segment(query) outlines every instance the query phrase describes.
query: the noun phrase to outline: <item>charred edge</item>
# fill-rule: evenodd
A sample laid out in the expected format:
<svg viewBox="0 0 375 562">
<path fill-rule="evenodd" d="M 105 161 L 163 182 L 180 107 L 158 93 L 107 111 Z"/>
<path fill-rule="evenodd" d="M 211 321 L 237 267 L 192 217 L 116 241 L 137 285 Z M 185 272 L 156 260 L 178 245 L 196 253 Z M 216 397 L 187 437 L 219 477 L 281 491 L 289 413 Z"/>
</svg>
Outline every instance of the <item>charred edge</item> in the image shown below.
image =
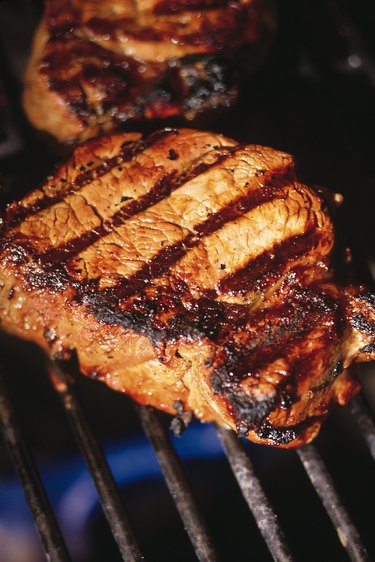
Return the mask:
<svg viewBox="0 0 375 562">
<path fill-rule="evenodd" d="M 359 314 L 352 317 L 350 320 L 351 325 L 356 329 L 360 331 L 364 332 L 368 334 L 372 334 L 375 333 L 375 325 L 371 324 L 367 321 L 363 315 Z"/>
<path fill-rule="evenodd" d="M 182 174 L 176 178 L 176 173 L 173 172 L 164 176 L 152 187 L 148 193 L 136 200 L 130 202 L 122 209 L 113 215 L 112 218 L 104 223 L 99 227 L 71 240 L 66 244 L 48 251 L 38 257 L 41 263 L 45 265 L 66 262 L 85 249 L 110 232 L 115 228 L 120 226 L 128 219 L 146 210 L 152 206 L 166 198 L 175 190 L 214 166 L 219 164 L 233 153 L 233 149 L 227 147 L 225 152 L 219 155 L 216 161 L 212 164 L 199 164 L 187 173 Z"/>
<path fill-rule="evenodd" d="M 235 421 L 237 433 L 241 436 L 247 436 L 249 431 L 254 431 L 259 438 L 271 440 L 278 445 L 285 445 L 290 443 L 300 437 L 312 424 L 321 419 L 317 417 L 312 417 L 294 426 L 274 426 L 266 420 L 269 415 L 277 406 L 280 402 L 280 393 L 261 399 L 257 399 L 246 395 L 239 390 L 231 391 L 225 390 L 225 396 L 228 401 L 230 413 L 232 417 Z M 217 378 L 215 385 L 222 387 L 223 382 Z M 322 390 L 328 385 L 323 383 L 320 388 L 316 387 L 315 391 Z M 221 377 L 217 372 L 215 377 Z"/>
<path fill-rule="evenodd" d="M 236 426 L 238 433 L 245 435 L 249 430 L 258 426 L 272 411 L 277 405 L 279 401 L 276 391 L 268 396 L 263 398 L 258 398 L 248 395 L 239 388 L 237 384 L 228 380 L 228 370 L 224 367 L 216 370 L 211 377 L 211 386 L 214 393 L 223 397 L 227 402 L 231 417 L 235 420 Z"/>
<path fill-rule="evenodd" d="M 277 446 L 281 446 L 289 444 L 299 438 L 303 439 L 308 429 L 316 423 L 321 423 L 324 417 L 312 416 L 300 423 L 292 426 L 273 426 L 270 424 L 265 423 L 255 430 L 257 436 L 262 439 L 267 439 Z"/>
<path fill-rule="evenodd" d="M 258 426 L 270 413 L 275 407 L 278 402 L 276 393 L 261 399 L 247 395 L 239 388 L 237 383 L 232 381 L 226 366 L 215 370 L 211 377 L 211 386 L 214 393 L 222 396 L 227 400 L 230 413 L 236 424 L 236 428 L 238 433 L 245 436 L 249 430 Z"/>
<path fill-rule="evenodd" d="M 208 110 L 212 110 L 222 107 L 228 107 L 234 103 L 238 95 L 238 87 L 239 81 L 238 70 L 236 64 L 223 56 L 216 56 L 189 55 L 180 60 L 177 66 L 178 70 L 177 76 L 180 83 L 180 91 L 184 92 L 184 97 L 179 101 L 184 113 L 190 116 Z"/>
<path fill-rule="evenodd" d="M 277 406 L 281 401 L 281 394 L 277 393 L 277 389 L 267 397 L 259 398 L 247 395 L 235 384 L 228 383 L 227 372 L 225 368 L 222 373 L 218 368 L 211 377 L 211 385 L 214 393 L 226 399 L 231 417 L 235 420 L 237 432 L 242 435 L 246 435 L 250 429 L 254 429 L 258 427 Z"/>
<path fill-rule="evenodd" d="M 223 365 L 215 369 L 210 380 L 213 392 L 227 400 L 229 409 L 241 428 L 252 429 L 274 409 L 279 406 L 283 409 L 288 409 L 299 399 L 295 383 L 296 379 L 296 373 L 305 372 L 304 364 L 306 360 L 310 361 L 310 355 L 306 358 L 302 359 L 290 366 L 290 374 L 281 382 L 274 387 L 274 392 L 270 392 L 268 396 L 263 400 L 248 397 L 240 387 L 240 382 L 249 374 L 256 376 L 268 365 L 281 356 L 288 353 L 289 342 L 297 343 L 301 339 L 306 338 L 306 334 L 321 324 L 322 317 L 329 313 L 334 316 L 334 303 L 327 307 L 324 297 L 314 299 L 306 294 L 305 302 L 310 303 L 303 310 L 299 308 L 293 312 L 286 303 L 283 312 L 281 306 L 278 312 L 281 316 L 274 316 L 280 320 L 283 315 L 290 317 L 286 325 L 281 324 L 254 342 L 251 337 L 247 343 L 242 341 L 240 348 L 234 340 L 224 343 L 224 350 Z M 332 340 L 335 336 L 335 328 L 333 325 L 326 337 Z M 269 315 L 269 320 L 272 325 L 272 319 L 275 314 L 274 309 Z M 322 390 L 327 383 L 323 383 L 320 387 L 316 387 L 315 391 Z M 257 317 L 251 317 L 252 324 L 257 324 Z M 232 331 L 236 330 L 238 324 L 232 322 Z M 338 362 L 337 371 L 341 367 Z"/>
<path fill-rule="evenodd" d="M 254 430 L 257 436 L 262 439 L 266 439 L 271 441 L 277 445 L 286 445 L 297 439 L 300 433 L 305 427 L 303 424 L 301 424 L 289 427 L 275 427 L 266 424 L 256 431 Z"/>
<path fill-rule="evenodd" d="M 358 294 L 357 297 L 359 299 L 364 301 L 374 308 L 375 308 L 375 293 L 374 293 L 370 291 L 367 292 Z"/>
<path fill-rule="evenodd" d="M 7 228 L 13 228 L 19 224 L 25 218 L 46 209 L 63 200 L 67 196 L 76 192 L 89 183 L 99 178 L 108 173 L 115 167 L 130 160 L 166 137 L 171 134 L 177 135 L 178 131 L 174 129 L 163 129 L 138 142 L 133 142 L 124 144 L 119 154 L 105 161 L 95 168 L 84 171 L 76 177 L 75 181 L 61 190 L 58 195 L 51 197 L 45 196 L 39 200 L 30 207 L 25 207 L 19 206 L 12 210 L 7 219 Z M 65 182 L 64 177 L 60 181 Z"/>
<path fill-rule="evenodd" d="M 371 352 L 375 351 L 375 341 L 370 344 L 368 344 L 362 348 L 360 349 L 359 353 L 373 353 Z"/>
<path fill-rule="evenodd" d="M 295 258 L 297 258 L 313 249 L 318 244 L 320 237 L 313 227 L 302 234 L 293 236 L 274 246 L 249 262 L 244 267 L 233 274 L 224 278 L 219 282 L 218 287 L 220 291 L 244 294 L 253 288 L 255 283 L 264 285 L 282 276 L 289 262 Z"/>
<path fill-rule="evenodd" d="M 148 310 L 143 307 L 138 310 L 134 308 L 128 311 L 119 310 L 117 303 L 103 298 L 99 295 L 92 293 L 83 296 L 82 298 L 78 297 L 79 301 L 86 306 L 87 310 L 92 313 L 99 322 L 109 325 L 117 325 L 135 332 L 148 338 L 155 347 L 167 338 L 166 329 L 157 326 L 155 319 L 155 309 L 150 300 Z"/>
<path fill-rule="evenodd" d="M 176 341 L 182 338 L 186 341 L 194 341 L 203 337 L 207 337 L 214 341 L 220 336 L 220 330 L 231 325 L 235 322 L 244 322 L 245 312 L 244 307 L 239 307 L 205 299 L 200 299 L 190 302 L 191 307 L 188 311 L 183 305 L 181 298 L 182 292 L 188 293 L 188 289 L 181 288 L 179 292 L 173 289 L 160 289 L 151 296 L 141 294 L 130 303 L 124 311 L 119 308 L 117 298 L 93 291 L 82 295 L 77 295 L 76 300 L 83 303 L 95 317 L 98 321 L 113 325 L 117 324 L 141 334 L 146 335 L 153 345 L 157 345 L 162 341 Z M 159 322 L 159 314 L 164 308 L 173 313 L 173 317 L 167 323 Z"/>
<path fill-rule="evenodd" d="M 173 432 L 176 437 L 181 436 L 183 432 L 187 429 L 192 419 L 193 413 L 189 410 L 185 410 L 183 402 L 179 400 L 173 403 L 173 407 L 176 411 L 176 415 L 173 419 L 170 425 L 170 428 Z"/>
</svg>

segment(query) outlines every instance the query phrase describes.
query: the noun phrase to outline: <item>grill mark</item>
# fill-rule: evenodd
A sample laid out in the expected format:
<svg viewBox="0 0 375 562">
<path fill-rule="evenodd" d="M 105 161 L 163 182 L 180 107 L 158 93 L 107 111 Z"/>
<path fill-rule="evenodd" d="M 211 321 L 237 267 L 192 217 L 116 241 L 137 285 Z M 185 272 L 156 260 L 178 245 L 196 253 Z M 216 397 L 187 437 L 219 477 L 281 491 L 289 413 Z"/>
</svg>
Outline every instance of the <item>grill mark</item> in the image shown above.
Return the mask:
<svg viewBox="0 0 375 562">
<path fill-rule="evenodd" d="M 367 334 L 375 334 L 375 324 L 370 323 L 362 314 L 360 314 L 353 316 L 350 320 L 350 322 L 353 327 L 354 328 Z"/>
<path fill-rule="evenodd" d="M 208 10 L 216 8 L 225 7 L 229 4 L 229 0 L 161 0 L 155 5 L 153 9 L 153 13 L 159 15 L 171 15 L 176 14 L 187 11 L 197 11 Z"/>
<path fill-rule="evenodd" d="M 226 47 L 233 52 L 239 43 L 244 42 L 248 35 L 249 26 L 255 27 L 257 23 L 257 12 L 250 9 L 245 5 L 230 5 L 216 8 L 221 10 L 220 15 L 213 18 L 204 17 L 200 19 L 194 29 L 190 31 L 184 31 L 175 27 L 174 22 L 167 27 L 161 28 L 154 25 L 139 26 L 137 22 L 128 18 L 120 18 L 113 21 L 99 17 L 92 17 L 85 25 L 91 32 L 99 36 L 108 35 L 111 39 L 116 40 L 118 29 L 123 29 L 126 36 L 132 39 L 148 42 L 165 42 L 173 39 L 175 44 L 179 45 L 200 47 L 204 49 L 222 49 Z"/>
<path fill-rule="evenodd" d="M 299 400 L 297 389 L 301 376 L 308 376 L 309 370 L 308 366 L 312 364 L 315 353 L 319 354 L 332 352 L 338 337 L 336 325 L 329 322 L 329 318 L 334 318 L 337 303 L 326 295 L 307 290 L 298 291 L 291 295 L 292 300 L 291 305 L 295 302 L 296 297 L 299 301 L 299 306 L 294 315 L 289 326 L 281 326 L 253 346 L 251 341 L 240 349 L 236 348 L 236 344 L 228 345 L 219 340 L 223 350 L 221 358 L 221 365 L 214 370 L 210 378 L 213 392 L 226 400 L 231 416 L 236 420 L 237 428 L 246 434 L 249 429 L 259 428 L 259 423 L 273 411 L 279 407 L 287 409 Z M 287 349 L 290 344 L 294 346 L 308 338 L 310 333 L 319 326 L 324 318 L 327 318 L 325 335 L 326 347 L 311 350 L 306 354 L 289 361 L 288 377 L 274 385 L 274 389 L 269 389 L 266 396 L 260 398 L 247 396 L 240 385 L 241 380 L 249 374 L 253 376 L 261 375 L 264 368 L 280 356 L 288 357 Z M 321 390 L 333 382 L 334 374 L 330 380 L 325 380 L 321 377 Z M 252 324 L 256 324 L 257 315 L 251 317 Z M 272 321 L 272 316 L 278 309 L 269 311 Z M 284 313 L 288 313 L 287 304 Z"/>
<path fill-rule="evenodd" d="M 224 367 L 217 367 L 212 376 L 212 384 L 216 393 L 220 394 L 237 385 L 248 373 L 257 374 L 283 354 L 290 343 L 294 345 L 305 338 L 307 333 L 319 326 L 323 318 L 331 316 L 334 321 L 331 325 L 326 325 L 327 335 L 327 340 L 332 341 L 338 336 L 338 331 L 336 313 L 338 303 L 322 291 L 315 291 L 298 287 L 293 288 L 285 304 L 257 314 L 253 314 L 248 318 L 244 317 L 238 325 L 234 321 L 229 326 L 229 335 L 225 344 Z M 250 321 L 252 326 L 262 326 L 255 337 L 249 333 L 247 341 L 238 344 L 235 337 L 237 329 L 243 329 L 245 321 Z M 220 339 L 226 336 L 221 334 Z"/>
<path fill-rule="evenodd" d="M 229 323 L 233 326 L 235 319 L 239 320 L 239 324 L 244 321 L 244 315 L 238 307 L 232 305 L 228 306 L 223 306 L 210 298 L 202 298 L 194 304 L 194 309 L 189 315 L 182 305 L 180 298 L 176 317 L 166 325 L 162 326 L 159 322 L 155 322 L 154 313 L 150 316 L 143 329 L 139 329 L 140 322 L 146 323 L 144 313 L 139 314 L 132 304 L 125 312 L 118 307 L 118 298 L 125 297 L 141 290 L 153 275 L 157 275 L 164 271 L 190 248 L 199 243 L 202 237 L 219 229 L 230 220 L 236 219 L 260 204 L 273 199 L 279 195 L 282 188 L 293 177 L 293 169 L 288 165 L 268 173 L 264 178 L 263 186 L 233 201 L 217 213 L 196 227 L 196 235 L 190 235 L 183 240 L 159 253 L 137 274 L 123 281 L 119 286 L 99 291 L 96 279 L 87 283 L 73 283 L 77 293 L 77 300 L 86 304 L 98 320 L 110 324 L 119 324 L 145 334 L 155 343 L 159 342 L 163 339 L 174 339 L 181 336 L 196 338 L 205 335 L 215 340 L 219 335 L 211 327 L 221 323 L 228 325 L 226 319 L 227 313 L 234 320 Z M 49 275 L 57 275 L 57 268 L 64 277 L 60 262 L 55 268 L 51 268 L 51 273 L 47 272 L 43 274 L 44 284 L 48 282 Z M 208 164 L 202 163 L 191 171 L 189 175 L 194 175 L 215 164 Z M 241 149 L 241 147 L 227 147 L 225 154 L 221 154 L 220 158 L 226 158 L 228 153 Z M 163 305 L 157 297 L 153 308 Z M 232 309 L 239 312 L 233 316 Z M 189 174 L 182 179 L 186 181 Z"/>
<path fill-rule="evenodd" d="M 364 301 L 368 304 L 374 309 L 375 309 L 375 292 L 367 291 L 364 293 L 359 293 L 357 296 L 357 298 Z"/>
<path fill-rule="evenodd" d="M 242 324 L 246 315 L 247 307 L 218 302 L 212 299 L 212 295 L 191 302 L 192 308 L 188 311 L 182 304 L 182 296 L 191 299 L 189 288 L 181 281 L 175 280 L 170 288 L 172 300 L 178 298 L 174 305 L 175 315 L 166 324 L 158 322 L 153 311 L 163 306 L 164 298 L 153 295 L 151 299 L 143 292 L 152 277 L 167 271 L 169 267 L 191 247 L 200 242 L 199 236 L 190 235 L 183 240 L 161 251 L 135 275 L 123 280 L 116 286 L 99 291 L 98 280 L 77 284 L 76 300 L 83 303 L 99 321 L 111 325 L 120 325 L 147 336 L 154 345 L 166 340 L 174 341 L 182 336 L 191 341 L 205 335 L 215 341 L 225 330 L 225 326 L 231 327 Z M 276 181 L 278 190 L 288 181 L 291 171 L 290 167 L 284 167 L 281 173 L 277 171 L 269 175 L 262 188 L 237 200 L 223 209 L 213 217 L 197 227 L 201 234 L 216 230 L 225 224 L 230 215 L 240 216 L 264 200 L 270 200 L 278 196 L 266 185 Z M 126 304 L 126 299 L 132 295 L 139 295 L 133 303 Z M 119 307 L 119 299 L 126 307 Z M 228 324 L 227 317 L 231 320 Z"/>
<path fill-rule="evenodd" d="M 159 141 L 171 134 L 178 135 L 177 129 L 163 129 L 139 141 L 123 144 L 120 153 L 104 162 L 95 168 L 87 170 L 78 175 L 72 183 L 53 197 L 44 196 L 29 207 L 17 207 L 9 213 L 7 220 L 7 229 L 15 227 L 26 218 L 34 215 L 41 211 L 49 208 L 65 199 L 67 196 L 77 192 L 83 187 L 89 183 L 101 177 L 112 170 L 116 166 L 129 161 L 146 150 L 154 145 Z"/>
<path fill-rule="evenodd" d="M 147 336 L 154 345 L 158 345 L 161 341 L 177 341 L 182 338 L 186 341 L 193 341 L 205 337 L 220 345 L 223 350 L 221 365 L 225 364 L 225 369 L 219 366 L 215 368 L 213 375 L 217 383 L 211 382 L 219 395 L 221 387 L 229 388 L 238 383 L 248 372 L 260 369 L 280 355 L 280 349 L 299 338 L 303 339 L 306 332 L 313 330 L 325 315 L 335 313 L 336 303 L 326 294 L 299 287 L 294 287 L 288 298 L 288 302 L 265 312 L 250 314 L 248 305 L 238 305 L 216 301 L 211 296 L 192 299 L 187 285 L 181 281 L 169 286 L 143 287 L 140 280 L 137 285 L 134 281 L 131 288 L 136 297 L 131 301 L 125 301 L 119 306 L 118 297 L 110 290 L 98 291 L 96 286 L 78 287 L 77 301 L 85 304 L 98 321 L 111 325 L 118 325 Z M 250 320 L 253 326 L 266 321 L 264 333 L 255 338 L 248 334 L 247 340 L 239 344 L 236 340 L 236 334 L 245 327 Z M 173 316 L 165 322 L 159 319 L 159 311 L 168 310 L 173 312 Z M 331 338 L 337 330 L 336 325 L 331 328 Z M 189 302 L 189 307 L 184 306 L 183 301 Z"/>
<path fill-rule="evenodd" d="M 279 196 L 282 189 L 290 179 L 291 170 L 287 167 L 281 170 L 274 170 L 265 177 L 262 187 L 235 199 L 219 211 L 194 228 L 195 232 L 188 235 L 180 241 L 159 251 L 137 272 L 133 275 L 120 281 L 118 285 L 107 290 L 121 298 L 132 294 L 134 285 L 138 289 L 150 282 L 153 278 L 158 277 L 167 271 L 190 250 L 199 244 L 203 238 L 221 229 L 224 225 L 241 217 L 256 207 L 271 201 Z"/>
<path fill-rule="evenodd" d="M 260 285 L 264 288 L 277 279 L 282 275 L 288 262 L 294 258 L 299 257 L 314 248 L 317 244 L 320 238 L 320 234 L 316 232 L 315 227 L 311 227 L 302 234 L 294 235 L 266 250 L 256 257 L 252 259 L 242 268 L 220 280 L 218 284 L 218 289 L 223 292 L 227 292 L 244 294 L 249 291 Z"/>
<path fill-rule="evenodd" d="M 201 96 L 196 97 L 194 108 L 204 110 L 207 103 L 206 96 L 210 91 L 209 100 L 214 94 L 216 100 L 220 89 L 220 80 L 209 72 L 205 80 L 201 80 L 202 71 L 200 67 L 204 66 L 205 51 L 213 52 L 222 51 L 221 47 L 217 48 L 201 49 L 198 55 L 203 60 L 192 73 L 185 57 L 180 57 L 178 66 L 172 70 L 166 62 L 148 61 L 146 74 L 142 70 L 142 65 L 133 59 L 115 54 L 90 41 L 78 38 L 74 41 L 62 41 L 54 46 L 53 52 L 44 57 L 40 72 L 44 75 L 48 83 L 48 88 L 62 98 L 69 109 L 84 124 L 90 128 L 89 116 L 97 113 L 96 104 L 87 104 L 84 83 L 89 82 L 96 88 L 100 86 L 103 96 L 99 106 L 110 119 L 114 130 L 124 121 L 149 119 L 149 111 L 153 112 L 153 118 L 162 118 L 176 114 L 182 114 L 189 109 L 189 91 L 199 88 L 200 83 L 204 91 Z M 227 70 L 227 76 L 231 78 L 228 86 L 227 81 L 221 84 L 222 89 L 220 106 L 231 102 L 237 83 L 232 73 Z M 63 69 L 70 66 L 69 62 L 84 58 L 86 62 L 68 80 Z M 187 75 L 181 86 L 180 65 L 186 71 Z M 155 34 L 155 28 L 145 28 L 142 33 Z M 183 101 L 178 90 L 182 88 L 185 92 Z M 201 31 L 200 35 L 204 34 L 210 39 L 210 33 Z M 147 74 L 154 77 L 151 81 Z M 227 68 L 229 64 L 228 59 L 225 66 Z M 175 89 L 178 82 L 180 88 Z M 119 21 L 116 25 L 123 25 Z M 155 83 L 155 75 L 158 77 Z M 217 105 L 217 101 L 212 104 Z"/>
<path fill-rule="evenodd" d="M 176 45 L 197 47 L 211 51 L 216 50 L 222 50 L 227 46 L 228 50 L 234 52 L 235 48 L 241 41 L 244 30 L 244 24 L 248 18 L 246 14 L 238 12 L 228 25 L 228 19 L 224 25 L 217 25 L 207 24 L 203 25 L 196 31 L 190 33 L 182 34 L 177 36 L 173 29 L 161 32 L 154 27 L 145 27 L 141 29 L 128 29 L 126 34 L 134 40 L 156 42 L 172 41 Z M 231 44 L 234 44 L 233 48 Z"/>
<path fill-rule="evenodd" d="M 296 345 L 298 342 L 306 339 L 306 335 L 317 328 L 324 318 L 334 317 L 334 307 L 327 310 L 322 302 L 321 304 L 314 307 L 307 306 L 306 309 L 298 311 L 294 319 L 286 326 L 281 326 L 274 332 L 268 335 L 264 341 L 260 341 L 256 347 L 249 352 L 249 356 L 244 356 L 244 349 L 239 353 L 234 352 L 233 357 L 236 357 L 237 363 L 234 368 L 235 380 L 240 380 L 248 373 L 256 374 L 261 373 L 264 368 L 271 364 L 282 355 L 282 350 L 287 350 L 290 345 Z M 331 326 L 328 326 L 326 336 L 327 341 L 326 352 L 331 343 L 337 338 L 337 325 L 333 322 Z M 302 357 L 300 363 L 298 376 L 302 375 L 306 366 L 311 362 L 310 353 L 306 362 Z M 297 374 L 293 373 L 292 381 Z"/>
<path fill-rule="evenodd" d="M 89 115 L 97 115 L 98 109 L 95 104 L 87 104 L 84 84 L 88 83 L 96 88 L 100 87 L 104 96 L 99 105 L 102 111 L 113 120 L 113 128 L 117 121 L 142 118 L 143 113 L 142 108 L 146 101 L 145 97 L 151 86 L 148 80 L 142 76 L 140 63 L 129 57 L 118 55 L 101 47 L 90 41 L 85 42 L 82 38 L 68 47 L 65 42 L 55 45 L 53 52 L 43 59 L 41 71 L 48 82 L 48 88 L 62 97 L 70 111 L 83 122 L 86 126 L 90 126 L 88 119 Z M 148 63 L 149 72 L 159 74 L 162 81 L 167 68 L 164 63 Z M 70 66 L 69 62 L 84 59 L 85 63 L 80 64 L 80 69 L 67 79 L 63 70 Z M 138 90 L 141 96 L 137 95 Z"/>
<path fill-rule="evenodd" d="M 359 353 L 371 353 L 375 351 L 375 341 L 365 346 L 359 350 Z"/>
<path fill-rule="evenodd" d="M 176 179 L 176 172 L 169 173 L 164 176 L 151 188 L 149 192 L 135 200 L 127 204 L 125 208 L 121 209 L 99 227 L 88 232 L 70 241 L 66 244 L 40 254 L 37 258 L 44 266 L 52 266 L 58 263 L 65 263 L 101 238 L 108 234 L 115 228 L 120 226 L 128 219 L 146 210 L 157 203 L 169 197 L 171 193 L 188 182 L 221 163 L 241 148 L 239 145 L 234 147 L 223 147 L 223 151 L 213 163 L 201 163 L 196 166 L 187 173 L 182 173 Z"/>
</svg>

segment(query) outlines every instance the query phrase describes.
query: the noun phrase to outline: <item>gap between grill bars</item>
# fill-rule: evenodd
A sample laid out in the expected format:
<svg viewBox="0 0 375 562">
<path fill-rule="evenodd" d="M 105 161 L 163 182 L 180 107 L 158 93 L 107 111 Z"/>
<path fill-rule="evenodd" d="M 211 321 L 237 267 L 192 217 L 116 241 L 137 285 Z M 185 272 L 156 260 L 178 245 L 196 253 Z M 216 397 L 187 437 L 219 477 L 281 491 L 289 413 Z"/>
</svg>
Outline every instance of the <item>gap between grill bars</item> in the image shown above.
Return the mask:
<svg viewBox="0 0 375 562">
<path fill-rule="evenodd" d="M 131 562 L 144 560 L 121 501 L 107 462 L 82 411 L 74 386 L 74 379 L 56 364 L 50 366 L 51 380 L 61 399 L 73 433 L 80 447 L 96 487 L 100 501 L 123 560 Z M 220 555 L 215 548 L 197 504 L 193 498 L 188 481 L 165 428 L 159 420 L 158 413 L 150 408 L 137 406 L 141 422 L 158 458 L 167 484 L 199 561 L 215 562 L 220 560 Z M 15 468 L 21 480 L 35 523 L 43 544 L 47 559 L 60 562 L 71 560 L 37 471 L 18 428 L 4 384 L 0 383 L 0 416 L 2 432 Z M 285 562 L 294 560 L 283 533 L 279 526 L 277 514 L 270 503 L 255 472 L 250 459 L 241 442 L 232 431 L 218 427 L 218 432 L 235 477 L 273 559 L 277 562 Z M 315 446 L 305 444 L 297 453 L 312 483 L 336 529 L 339 540 L 353 562 L 366 562 L 369 557 L 356 529 L 344 507 L 328 471 Z M 355 401 L 353 408 L 360 427 L 366 419 L 364 438 L 368 444 L 375 440 L 374 423 L 362 397 Z"/>
</svg>

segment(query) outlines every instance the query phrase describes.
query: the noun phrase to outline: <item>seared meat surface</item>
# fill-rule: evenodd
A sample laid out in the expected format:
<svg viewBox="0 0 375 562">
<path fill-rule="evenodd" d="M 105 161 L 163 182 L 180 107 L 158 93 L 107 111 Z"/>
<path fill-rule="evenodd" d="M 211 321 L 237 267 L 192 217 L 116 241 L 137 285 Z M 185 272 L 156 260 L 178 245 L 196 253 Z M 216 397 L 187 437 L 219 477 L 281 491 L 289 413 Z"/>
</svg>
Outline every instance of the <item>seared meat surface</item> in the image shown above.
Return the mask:
<svg viewBox="0 0 375 562">
<path fill-rule="evenodd" d="M 268 42 L 274 26 L 270 0 L 200 0 L 192 3 L 181 0 L 103 0 L 46 0 L 44 17 L 35 37 L 33 51 L 25 76 L 24 106 L 31 122 L 38 128 L 50 134 L 62 143 L 77 143 L 104 132 L 114 131 L 129 122 L 181 118 L 191 121 L 202 116 L 230 106 L 237 99 L 240 58 L 249 66 L 254 65 Z"/>
<path fill-rule="evenodd" d="M 199 419 L 226 424 L 254 441 L 284 447 L 298 446 L 314 437 L 333 402 L 346 403 L 360 386 L 349 369 L 351 363 L 375 358 L 375 296 L 363 287 L 341 286 L 335 281 L 331 258 L 335 235 L 325 202 L 318 193 L 297 180 L 291 155 L 260 146 L 242 146 L 221 135 L 199 131 L 165 129 L 145 138 L 136 133 L 103 137 L 83 143 L 46 183 L 17 203 L 11 204 L 4 215 L 0 249 L 1 318 L 3 329 L 37 343 L 53 356 L 66 357 L 76 352 L 82 372 L 132 396 L 136 400 L 171 413 L 192 411 Z"/>
</svg>

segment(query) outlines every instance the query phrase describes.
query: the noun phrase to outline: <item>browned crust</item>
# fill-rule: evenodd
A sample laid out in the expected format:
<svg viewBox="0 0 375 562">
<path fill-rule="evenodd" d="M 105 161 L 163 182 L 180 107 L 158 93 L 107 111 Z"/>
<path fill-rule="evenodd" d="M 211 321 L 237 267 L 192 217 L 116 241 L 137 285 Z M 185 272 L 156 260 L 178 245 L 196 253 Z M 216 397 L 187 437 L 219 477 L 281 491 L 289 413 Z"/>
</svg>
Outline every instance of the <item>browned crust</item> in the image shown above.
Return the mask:
<svg viewBox="0 0 375 562">
<path fill-rule="evenodd" d="M 59 142 L 70 144 L 83 133 L 83 125 L 79 118 L 70 111 L 62 98 L 51 94 L 47 76 L 37 70 L 40 64 L 45 46 L 48 40 L 48 34 L 44 20 L 42 21 L 38 28 L 34 38 L 32 52 L 25 71 L 24 82 L 23 105 L 29 119 L 34 126 L 39 129 L 51 133 Z"/>
<path fill-rule="evenodd" d="M 293 160 L 289 155 L 259 146 L 240 146 L 233 140 L 206 132 L 168 129 L 143 139 L 139 134 L 118 135 L 94 140 L 78 148 L 68 162 L 60 167 L 44 186 L 8 208 L 4 221 L 0 251 L 1 319 L 4 329 L 41 345 L 50 355 L 65 356 L 76 351 L 82 372 L 134 397 L 138 401 L 174 413 L 177 403 L 203 420 L 224 423 L 254 441 L 284 447 L 296 447 L 314 437 L 333 402 L 345 404 L 360 386 L 349 368 L 351 363 L 375 358 L 375 297 L 363 287 L 342 287 L 334 282 L 331 255 L 334 240 L 332 224 L 323 199 L 295 178 Z"/>
<path fill-rule="evenodd" d="M 113 2 L 109 0 L 101 3 L 47 0 L 43 20 L 35 35 L 32 52 L 25 75 L 24 106 L 29 119 L 35 127 L 53 136 L 60 142 L 66 144 L 81 142 L 98 134 L 116 131 L 127 123 L 181 118 L 191 121 L 221 111 L 234 103 L 238 93 L 238 73 L 236 69 L 240 50 L 246 48 L 246 62 L 255 61 L 264 49 L 274 26 L 273 11 L 268 0 L 241 0 L 233 2 L 194 4 L 188 11 L 183 3 Z"/>
</svg>

